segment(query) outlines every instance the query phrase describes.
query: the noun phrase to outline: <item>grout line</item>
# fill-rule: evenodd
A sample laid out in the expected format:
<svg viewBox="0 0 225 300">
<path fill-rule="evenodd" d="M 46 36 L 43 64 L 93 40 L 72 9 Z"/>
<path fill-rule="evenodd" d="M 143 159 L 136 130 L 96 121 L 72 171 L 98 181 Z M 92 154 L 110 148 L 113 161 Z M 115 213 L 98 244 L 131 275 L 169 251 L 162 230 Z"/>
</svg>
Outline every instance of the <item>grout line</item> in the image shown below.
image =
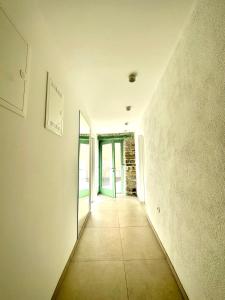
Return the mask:
<svg viewBox="0 0 225 300">
<path fill-rule="evenodd" d="M 126 269 L 124 261 L 123 260 L 123 265 L 125 278 L 126 286 L 127 295 L 127 299 L 129 300 L 129 294 L 128 287 L 127 278 Z"/>
<path fill-rule="evenodd" d="M 120 230 L 120 225 L 119 212 L 117 210 L 117 217 L 118 227 Z"/>
<path fill-rule="evenodd" d="M 146 225 L 133 225 L 123 226 L 125 225 L 119 226 L 99 226 L 101 225 L 97 226 L 92 226 L 88 225 L 87 227 L 84 228 L 98 229 L 102 229 L 100 228 L 104 229 L 119 228 L 117 229 L 122 228 L 149 228 L 151 229 L 148 224 Z"/>
<path fill-rule="evenodd" d="M 130 225 L 126 226 L 120 226 L 120 228 L 136 228 L 134 227 L 139 228 L 144 228 L 142 227 L 147 228 L 145 227 L 149 228 L 149 225 Z"/>
<path fill-rule="evenodd" d="M 159 260 L 157 261 L 164 260 L 165 262 L 166 258 L 164 257 L 160 257 L 162 258 L 149 258 L 147 259 L 139 258 L 121 259 L 120 258 L 114 259 L 110 258 L 100 259 L 76 259 L 72 260 L 72 263 L 85 262 L 93 262 L 106 261 L 110 261 L 115 262 L 119 261 L 123 262 L 122 261 L 126 262 L 135 261 L 155 261 Z"/>
<path fill-rule="evenodd" d="M 121 227 L 117 226 L 88 226 L 85 228 L 98 229 L 109 229 L 114 228 L 118 229 Z"/>
<path fill-rule="evenodd" d="M 125 278 L 126 287 L 127 295 L 127 299 L 129 300 L 129 295 L 128 286 L 127 277 L 126 270 L 125 266 L 124 253 L 122 242 L 122 239 L 121 228 L 119 228 L 120 235 L 120 239 L 122 254 L 122 259 L 124 272 Z M 120 221 L 119 224 L 120 226 Z"/>
</svg>

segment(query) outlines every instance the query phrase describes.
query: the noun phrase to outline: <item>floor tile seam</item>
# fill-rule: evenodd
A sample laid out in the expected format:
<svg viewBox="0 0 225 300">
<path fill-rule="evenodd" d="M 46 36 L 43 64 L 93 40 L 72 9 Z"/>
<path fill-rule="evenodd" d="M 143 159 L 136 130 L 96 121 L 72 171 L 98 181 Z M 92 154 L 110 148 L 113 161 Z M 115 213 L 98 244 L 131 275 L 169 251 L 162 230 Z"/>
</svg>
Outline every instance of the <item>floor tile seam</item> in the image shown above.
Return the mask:
<svg viewBox="0 0 225 300">
<path fill-rule="evenodd" d="M 123 226 L 123 225 L 119 227 L 121 228 L 144 228 L 142 227 L 146 228 L 147 227 L 148 229 L 148 225 L 133 225 Z"/>
<path fill-rule="evenodd" d="M 108 229 L 115 228 L 113 229 L 118 229 L 121 227 L 109 226 L 95 226 L 97 227 L 92 226 L 88 226 L 87 229 Z"/>
<path fill-rule="evenodd" d="M 127 256 L 129 257 L 123 259 L 123 261 L 144 261 L 159 260 L 163 260 L 167 261 L 165 257 L 163 256 L 151 256 L 153 257 L 147 256 L 146 258 L 138 257 L 131 257 Z"/>
<path fill-rule="evenodd" d="M 121 227 L 119 227 L 120 243 L 121 247 L 122 259 L 124 259 L 124 252 L 122 238 Z"/>
<path fill-rule="evenodd" d="M 120 223 L 119 222 L 120 226 L 120 235 L 121 241 L 122 253 L 123 261 L 124 271 L 126 284 L 127 294 L 127 299 L 129 300 L 129 293 L 128 286 L 127 275 L 125 263 L 131 260 L 126 260 L 124 256 L 124 251 L 123 247 L 122 238 L 121 228 L 122 228 L 131 227 L 129 226 L 123 227 L 122 227 Z M 138 227 L 136 226 L 131 226 L 132 227 Z M 141 227 L 143 227 L 142 225 Z M 145 225 L 144 227 L 146 227 Z"/>
<path fill-rule="evenodd" d="M 117 211 L 117 216 L 118 228 L 120 228 L 119 213 Z"/>
<path fill-rule="evenodd" d="M 116 258 L 116 259 L 105 258 L 103 259 L 86 259 L 76 260 L 72 260 L 71 263 L 79 263 L 90 262 L 94 262 L 92 263 L 97 262 L 121 262 L 122 264 L 123 260 L 123 259 Z"/>
<path fill-rule="evenodd" d="M 101 228 L 105 229 L 116 228 L 121 228 L 118 226 L 87 226 L 87 228 L 101 229 Z"/>
<path fill-rule="evenodd" d="M 123 262 L 123 259 L 121 258 L 114 258 L 116 259 L 112 258 L 108 258 L 96 259 L 86 258 L 88 259 L 75 259 L 70 261 L 74 263 L 77 262 L 94 262 L 109 261 L 113 261 L 111 262 L 118 261 Z"/>
<path fill-rule="evenodd" d="M 112 211 L 110 212 L 115 211 L 116 213 L 117 209 L 118 208 L 111 208 L 113 207 L 109 208 L 101 207 L 99 208 L 100 207 L 92 209 L 92 212 L 99 212 L 108 211 Z"/>
<path fill-rule="evenodd" d="M 129 300 L 129 295 L 128 284 L 127 275 L 125 263 L 123 260 L 123 265 L 125 280 L 126 285 L 127 299 Z"/>
<path fill-rule="evenodd" d="M 134 212 L 135 211 L 138 215 L 138 213 L 143 214 L 144 212 L 144 210 L 139 208 L 140 207 L 121 207 L 117 209 L 119 212 L 129 211 Z"/>
<path fill-rule="evenodd" d="M 116 259 L 111 258 L 93 259 L 73 259 L 72 258 L 71 263 L 90 262 L 99 262 L 103 261 L 114 262 L 123 262 L 140 261 L 164 261 L 168 262 L 167 261 L 165 257 L 160 257 L 158 258 L 146 258 L 148 259 L 140 258 L 122 258 L 121 259 L 115 258 Z"/>
<path fill-rule="evenodd" d="M 120 223 L 119 212 L 117 212 L 118 214 L 118 219 L 119 229 L 121 227 Z M 121 232 L 120 234 L 120 239 L 121 237 Z M 122 244 L 122 241 L 121 242 Z"/>
<path fill-rule="evenodd" d="M 120 239 L 122 254 L 122 260 L 124 272 L 125 281 L 126 285 L 127 299 L 129 300 L 129 293 L 128 288 L 127 275 L 125 266 L 124 257 L 124 252 L 123 248 L 122 237 L 121 228 L 119 229 L 120 235 Z"/>
</svg>

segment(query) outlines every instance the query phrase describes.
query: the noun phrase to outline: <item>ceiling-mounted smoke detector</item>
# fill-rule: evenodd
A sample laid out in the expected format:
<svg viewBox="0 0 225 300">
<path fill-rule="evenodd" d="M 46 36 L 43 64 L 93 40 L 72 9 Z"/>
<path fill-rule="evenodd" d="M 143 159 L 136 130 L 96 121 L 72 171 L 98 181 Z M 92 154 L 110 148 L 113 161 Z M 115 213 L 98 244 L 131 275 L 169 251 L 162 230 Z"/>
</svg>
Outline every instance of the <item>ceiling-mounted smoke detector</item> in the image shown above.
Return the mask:
<svg viewBox="0 0 225 300">
<path fill-rule="evenodd" d="M 129 111 L 131 110 L 131 106 L 126 106 L 126 110 Z"/>
<path fill-rule="evenodd" d="M 134 72 L 130 73 L 128 77 L 129 77 L 129 82 L 133 83 L 134 82 L 136 81 L 137 73 L 138 72 Z"/>
</svg>

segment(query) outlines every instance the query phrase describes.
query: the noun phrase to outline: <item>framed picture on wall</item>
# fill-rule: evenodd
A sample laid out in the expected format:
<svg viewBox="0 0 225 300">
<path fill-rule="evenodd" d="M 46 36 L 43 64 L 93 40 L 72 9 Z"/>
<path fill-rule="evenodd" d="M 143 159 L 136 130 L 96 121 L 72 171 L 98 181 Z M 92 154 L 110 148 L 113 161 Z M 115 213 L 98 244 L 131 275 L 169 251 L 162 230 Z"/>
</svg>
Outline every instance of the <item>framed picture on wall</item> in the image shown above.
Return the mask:
<svg viewBox="0 0 225 300">
<path fill-rule="evenodd" d="M 46 106 L 46 110 L 45 127 L 49 130 L 58 135 L 61 136 L 63 135 L 63 123 L 64 103 L 64 98 L 61 91 L 60 90 L 53 80 L 49 73 L 47 75 L 47 89 Z"/>
</svg>

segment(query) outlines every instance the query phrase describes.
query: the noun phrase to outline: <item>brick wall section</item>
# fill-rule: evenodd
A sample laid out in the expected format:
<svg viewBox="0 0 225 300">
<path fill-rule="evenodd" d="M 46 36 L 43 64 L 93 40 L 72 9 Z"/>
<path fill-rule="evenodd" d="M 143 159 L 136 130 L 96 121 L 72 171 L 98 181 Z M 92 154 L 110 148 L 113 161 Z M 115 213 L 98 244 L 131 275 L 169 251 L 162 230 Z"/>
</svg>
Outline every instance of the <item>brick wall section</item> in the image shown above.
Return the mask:
<svg viewBox="0 0 225 300">
<path fill-rule="evenodd" d="M 125 167 L 125 171 L 126 191 L 126 195 L 132 196 L 136 196 L 137 195 L 136 190 L 136 169 L 135 150 L 135 144 L 134 137 L 129 137 L 124 140 L 124 153 Z"/>
</svg>

